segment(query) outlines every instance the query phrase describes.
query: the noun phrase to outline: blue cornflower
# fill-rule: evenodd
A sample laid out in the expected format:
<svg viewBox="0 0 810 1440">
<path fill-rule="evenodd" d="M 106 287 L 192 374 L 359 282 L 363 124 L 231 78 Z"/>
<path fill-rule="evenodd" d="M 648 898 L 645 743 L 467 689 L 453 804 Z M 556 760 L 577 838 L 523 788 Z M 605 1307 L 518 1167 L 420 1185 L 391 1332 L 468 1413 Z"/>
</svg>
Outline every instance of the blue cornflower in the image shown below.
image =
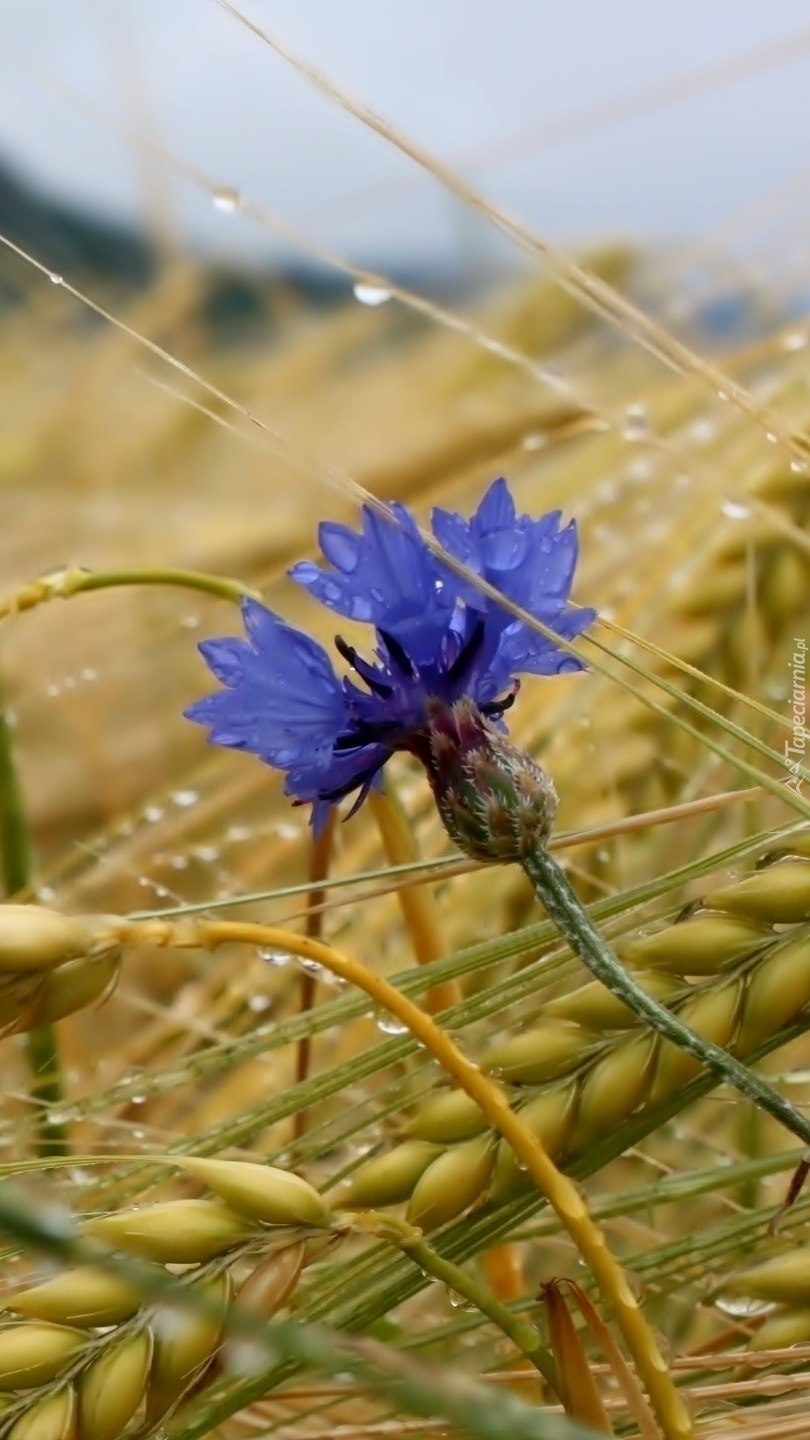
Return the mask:
<svg viewBox="0 0 810 1440">
<path fill-rule="evenodd" d="M 286 772 L 285 791 L 297 804 L 311 803 L 315 828 L 322 824 L 330 807 L 357 791 L 356 809 L 394 751 L 407 750 L 425 759 L 430 747 L 430 721 L 438 706 L 448 710 L 464 699 L 496 725 L 515 697 L 518 673 L 548 675 L 582 668 L 581 662 L 521 620 L 428 548 L 407 508 L 393 503 L 385 513 L 364 505 L 360 532 L 327 521 L 319 526 L 319 542 L 329 568 L 306 561 L 291 567 L 290 577 L 337 614 L 375 627 L 373 658 L 365 659 L 339 635 L 334 644 L 356 678 L 338 677 L 323 647 L 253 599 L 241 601 L 246 637 L 203 641 L 199 649 L 223 689 L 193 704 L 185 714 L 209 728 L 212 742 L 257 754 L 263 761 Z M 559 510 L 536 520 L 517 514 L 505 479 L 494 481 L 470 521 L 446 510 L 433 511 L 433 536 L 448 556 L 565 639 L 573 639 L 591 624 L 596 612 L 567 604 L 578 554 L 575 523 L 561 528 Z"/>
</svg>

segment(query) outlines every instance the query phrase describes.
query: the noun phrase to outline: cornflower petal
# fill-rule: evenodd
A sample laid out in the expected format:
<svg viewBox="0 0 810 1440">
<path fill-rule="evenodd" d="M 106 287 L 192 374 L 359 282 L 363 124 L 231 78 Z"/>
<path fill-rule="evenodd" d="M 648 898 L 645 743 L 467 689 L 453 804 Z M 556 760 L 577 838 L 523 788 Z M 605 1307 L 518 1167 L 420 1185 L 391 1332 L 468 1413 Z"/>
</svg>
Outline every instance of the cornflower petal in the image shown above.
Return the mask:
<svg viewBox="0 0 810 1440">
<path fill-rule="evenodd" d="M 502 729 L 501 715 L 514 697 L 520 673 L 549 675 L 585 667 L 554 640 L 573 640 L 592 623 L 596 612 L 568 605 L 578 549 L 574 522 L 562 527 L 558 510 L 537 519 L 518 514 L 505 479 L 493 482 L 470 521 L 450 511 L 433 511 L 433 534 L 449 556 L 472 572 L 468 580 L 426 545 L 410 512 L 396 503 L 385 511 L 363 506 L 360 531 L 326 521 L 319 527 L 319 540 L 327 567 L 301 561 L 289 575 L 334 613 L 374 625 L 377 639 L 369 660 L 338 636 L 336 647 L 355 675 L 339 679 L 324 648 L 254 600 L 242 604 L 246 637 L 205 641 L 199 646 L 208 666 L 224 688 L 189 707 L 187 717 L 208 727 L 213 742 L 251 752 L 286 773 L 285 792 L 297 803 L 312 805 L 312 824 L 319 830 L 332 806 L 351 793 L 359 806 L 393 752 L 406 749 L 424 760 L 429 751 L 430 716 L 466 701 Z M 514 613 L 515 606 L 553 631 L 548 637 Z M 477 575 L 500 594 L 498 599 L 474 584 Z"/>
<path fill-rule="evenodd" d="M 291 567 L 288 575 L 328 608 L 348 618 L 372 624 L 393 634 L 410 636 L 419 654 L 413 658 L 427 658 L 437 645 L 454 602 L 450 572 L 428 549 L 409 510 L 393 502 L 385 513 L 364 505 L 361 514 L 362 531 L 360 535 L 343 526 L 325 522 L 318 529 L 322 552 L 333 568 L 327 570 L 307 560 Z"/>
</svg>

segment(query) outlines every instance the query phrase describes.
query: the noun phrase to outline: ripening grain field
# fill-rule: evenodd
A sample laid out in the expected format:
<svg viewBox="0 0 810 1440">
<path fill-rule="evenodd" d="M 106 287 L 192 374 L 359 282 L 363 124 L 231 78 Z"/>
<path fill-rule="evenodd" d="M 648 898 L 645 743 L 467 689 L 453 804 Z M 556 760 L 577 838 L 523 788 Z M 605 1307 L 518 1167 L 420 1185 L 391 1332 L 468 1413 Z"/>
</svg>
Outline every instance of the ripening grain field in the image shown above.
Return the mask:
<svg viewBox="0 0 810 1440">
<path fill-rule="evenodd" d="M 498 210 L 404 137 L 383 133 L 504 234 L 522 258 L 511 278 L 446 299 L 323 255 L 345 278 L 344 302 L 324 309 L 273 286 L 266 337 L 223 336 L 201 316 L 210 275 L 193 257 L 165 255 L 149 287 L 125 295 L 92 275 L 50 274 L 42 255 L 4 243 L 3 266 L 25 297 L 0 317 L 0 846 L 7 904 L 0 908 L 0 1022 L 2 1026 L 0 1426 L 16 1440 L 279 1436 L 279 1440 L 405 1436 L 575 1440 L 596 1434 L 776 1440 L 810 1435 L 810 1188 L 801 1183 L 810 1137 L 810 783 L 805 767 L 805 658 L 810 628 L 810 325 L 789 288 L 732 274 L 706 245 L 704 285 L 693 282 L 699 257 L 609 242 L 564 252 Z M 269 224 L 247 195 L 212 198 Z M 731 341 L 715 321 L 724 305 L 737 320 Z"/>
</svg>

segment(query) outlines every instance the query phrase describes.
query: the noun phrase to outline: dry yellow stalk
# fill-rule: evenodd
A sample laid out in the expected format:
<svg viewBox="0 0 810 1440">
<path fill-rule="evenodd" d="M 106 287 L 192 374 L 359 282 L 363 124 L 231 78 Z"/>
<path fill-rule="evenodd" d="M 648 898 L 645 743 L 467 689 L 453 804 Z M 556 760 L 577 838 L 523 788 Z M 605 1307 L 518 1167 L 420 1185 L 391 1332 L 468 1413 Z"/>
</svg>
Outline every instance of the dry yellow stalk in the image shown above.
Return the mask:
<svg viewBox="0 0 810 1440">
<path fill-rule="evenodd" d="M 43 1398 L 29 1411 L 20 1416 L 8 1432 L 8 1440 L 75 1440 L 78 1407 L 76 1393 L 71 1385 Z M 82 1440 L 88 1439 L 82 1434 Z"/>
<path fill-rule="evenodd" d="M 0 1390 L 28 1389 L 53 1380 L 60 1374 L 87 1338 L 82 1331 L 44 1322 L 25 1322 L 11 1325 L 0 1331 Z"/>
<path fill-rule="evenodd" d="M 328 1228 L 332 1220 L 330 1208 L 317 1191 L 297 1175 L 269 1166 L 253 1163 L 190 1157 L 182 1159 L 182 1167 L 199 1179 L 236 1213 L 261 1224 L 310 1226 L 314 1228 Z"/>
<path fill-rule="evenodd" d="M 257 1228 L 218 1201 L 198 1200 L 173 1200 L 126 1212 L 115 1213 L 85 1221 L 81 1227 L 84 1234 L 102 1240 L 115 1247 L 163 1264 L 173 1263 L 182 1264 L 205 1263 L 257 1234 Z"/>
<path fill-rule="evenodd" d="M 455 1218 L 477 1201 L 485 1190 L 493 1169 L 496 1149 L 494 1138 L 488 1135 L 458 1145 L 447 1151 L 434 1161 L 419 1179 L 410 1198 L 407 1210 L 407 1220 L 424 1231 L 433 1230 Z"/>
<path fill-rule="evenodd" d="M 84 1370 L 78 1382 L 79 1412 L 78 1430 L 82 1440 L 116 1440 L 135 1414 L 145 1394 L 152 1362 L 154 1343 L 151 1331 L 145 1328 L 138 1333 L 113 1346 Z"/>
<path fill-rule="evenodd" d="M 90 1267 L 78 1267 L 36 1286 L 19 1292 L 12 1297 L 4 1308 L 39 1319 L 70 1326 L 87 1327 L 115 1325 L 133 1317 L 143 1302 L 142 1292 L 130 1281 L 108 1270 Z"/>
</svg>

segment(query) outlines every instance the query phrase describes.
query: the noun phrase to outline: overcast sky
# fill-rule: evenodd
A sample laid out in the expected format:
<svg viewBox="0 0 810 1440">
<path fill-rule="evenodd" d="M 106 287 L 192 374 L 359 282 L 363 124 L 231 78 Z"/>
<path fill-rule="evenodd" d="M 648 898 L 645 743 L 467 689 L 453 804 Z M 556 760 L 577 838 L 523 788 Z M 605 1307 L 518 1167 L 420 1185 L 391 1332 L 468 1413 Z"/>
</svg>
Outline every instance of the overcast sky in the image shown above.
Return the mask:
<svg viewBox="0 0 810 1440">
<path fill-rule="evenodd" d="M 775 211 L 789 189 L 796 231 L 810 190 L 810 6 L 799 0 L 408 0 L 244 0 L 243 11 L 479 187 L 545 233 L 568 242 L 610 234 L 670 241 L 714 231 L 758 202 Z M 101 211 L 160 227 L 175 238 L 250 261 L 278 253 L 278 242 L 247 217 L 215 206 L 207 182 L 233 188 L 350 258 L 381 265 L 452 257 L 491 243 L 481 227 L 394 149 L 322 96 L 213 0 L 0 0 L 0 156 L 52 190 Z M 136 131 L 203 175 L 199 185 L 114 132 L 110 125 Z M 665 88 L 691 77 L 692 91 L 674 100 Z M 730 66 L 747 58 L 749 73 L 732 76 Z M 729 71 L 707 86 L 699 81 L 724 67 Z M 101 118 L 82 109 L 82 101 L 99 108 Z"/>
</svg>

